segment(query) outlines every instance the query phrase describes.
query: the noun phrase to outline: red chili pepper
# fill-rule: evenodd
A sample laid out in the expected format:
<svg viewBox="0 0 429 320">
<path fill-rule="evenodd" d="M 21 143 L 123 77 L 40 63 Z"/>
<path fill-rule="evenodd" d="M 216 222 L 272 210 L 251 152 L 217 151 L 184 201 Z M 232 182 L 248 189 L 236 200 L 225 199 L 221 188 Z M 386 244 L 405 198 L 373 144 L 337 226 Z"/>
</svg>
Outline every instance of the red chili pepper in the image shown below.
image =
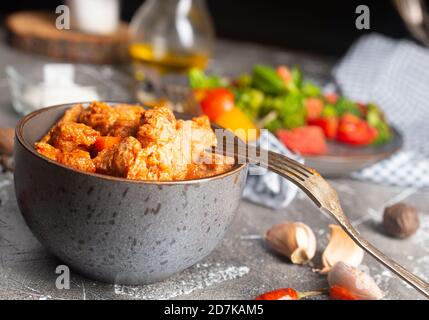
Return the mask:
<svg viewBox="0 0 429 320">
<path fill-rule="evenodd" d="M 342 287 L 335 285 L 331 287 L 330 286 L 329 293 L 330 299 L 335 300 L 359 300 L 354 296 L 346 289 Z"/>
<path fill-rule="evenodd" d="M 267 292 L 255 298 L 255 300 L 299 300 L 306 297 L 318 295 L 323 294 L 321 293 L 323 292 L 319 291 L 299 292 L 292 288 L 280 288 L 275 290 Z"/>
</svg>

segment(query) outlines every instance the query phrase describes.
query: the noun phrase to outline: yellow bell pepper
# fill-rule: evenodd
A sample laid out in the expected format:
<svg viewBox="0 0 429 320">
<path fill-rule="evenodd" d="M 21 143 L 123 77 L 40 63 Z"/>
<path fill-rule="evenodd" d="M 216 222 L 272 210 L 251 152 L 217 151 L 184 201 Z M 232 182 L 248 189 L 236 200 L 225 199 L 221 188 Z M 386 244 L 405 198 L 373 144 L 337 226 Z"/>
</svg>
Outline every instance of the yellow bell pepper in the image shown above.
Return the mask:
<svg viewBox="0 0 429 320">
<path fill-rule="evenodd" d="M 216 118 L 215 123 L 231 131 L 240 138 L 245 141 L 252 141 L 258 138 L 259 134 L 259 130 L 255 125 L 239 108 L 234 108 L 229 111 L 223 113 L 218 117 Z"/>
</svg>

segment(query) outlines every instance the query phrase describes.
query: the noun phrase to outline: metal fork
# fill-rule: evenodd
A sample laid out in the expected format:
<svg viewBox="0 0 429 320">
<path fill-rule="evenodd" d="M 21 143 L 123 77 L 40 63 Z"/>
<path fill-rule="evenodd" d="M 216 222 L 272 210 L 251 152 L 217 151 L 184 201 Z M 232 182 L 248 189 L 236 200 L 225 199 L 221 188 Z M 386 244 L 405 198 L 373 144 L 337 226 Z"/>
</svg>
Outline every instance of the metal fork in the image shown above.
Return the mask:
<svg viewBox="0 0 429 320">
<path fill-rule="evenodd" d="M 393 260 L 384 254 L 365 239 L 360 234 L 352 225 L 347 217 L 344 213 L 341 207 L 338 195 L 331 185 L 313 169 L 309 168 L 298 162 L 283 155 L 253 147 L 235 139 L 234 144 L 224 138 L 222 145 L 214 150 L 214 152 L 228 156 L 235 157 L 236 161 L 244 161 L 264 167 L 274 172 L 287 179 L 304 191 L 307 195 L 319 209 L 328 214 L 335 219 L 347 234 L 364 250 L 401 278 L 423 294 L 429 298 L 429 284 L 419 277 L 415 275 Z M 262 152 L 266 152 L 265 156 L 261 156 Z"/>
</svg>

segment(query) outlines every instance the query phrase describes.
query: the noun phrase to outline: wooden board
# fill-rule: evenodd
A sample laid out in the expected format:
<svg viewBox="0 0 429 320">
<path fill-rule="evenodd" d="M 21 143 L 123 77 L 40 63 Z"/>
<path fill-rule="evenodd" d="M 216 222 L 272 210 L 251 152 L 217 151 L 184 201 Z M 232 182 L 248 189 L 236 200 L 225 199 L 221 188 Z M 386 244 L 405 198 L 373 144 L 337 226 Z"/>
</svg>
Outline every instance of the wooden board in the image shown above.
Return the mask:
<svg viewBox="0 0 429 320">
<path fill-rule="evenodd" d="M 125 23 L 121 23 L 120 27 L 116 33 L 108 35 L 98 35 L 88 34 L 72 30 L 60 30 L 55 27 L 55 22 L 56 16 L 50 13 L 41 11 L 23 11 L 9 15 L 6 20 L 6 26 L 9 32 L 9 38 L 10 44 L 18 48 L 33 52 L 68 61 L 86 63 L 104 64 L 119 63 L 127 61 L 128 57 L 127 49 L 128 45 L 128 25 Z"/>
</svg>

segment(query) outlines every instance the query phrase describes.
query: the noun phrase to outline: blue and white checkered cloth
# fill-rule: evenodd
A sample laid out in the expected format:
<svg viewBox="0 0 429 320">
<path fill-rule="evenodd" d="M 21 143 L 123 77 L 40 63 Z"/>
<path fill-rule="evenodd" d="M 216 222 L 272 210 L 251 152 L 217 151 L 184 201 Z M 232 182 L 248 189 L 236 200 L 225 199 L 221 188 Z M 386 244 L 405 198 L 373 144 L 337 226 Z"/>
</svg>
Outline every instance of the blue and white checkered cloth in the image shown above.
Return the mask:
<svg viewBox="0 0 429 320">
<path fill-rule="evenodd" d="M 291 202 L 296 195 L 297 191 L 297 187 L 275 173 L 251 164 L 249 171 L 245 188 L 243 194 L 244 198 L 250 201 L 273 209 L 285 207 Z M 303 162 L 303 159 L 292 153 L 273 135 L 266 130 L 262 130 L 261 135 L 257 143 L 262 148 L 285 155 L 298 161 Z"/>
<path fill-rule="evenodd" d="M 364 102 L 374 102 L 380 105 L 389 120 L 404 136 L 404 146 L 402 150 L 391 157 L 359 172 L 354 173 L 353 177 L 364 180 L 370 180 L 377 183 L 407 187 L 429 187 L 429 50 L 408 40 L 394 40 L 378 34 L 371 34 L 362 37 L 354 44 L 346 55 L 333 71 L 333 76 L 342 94 L 353 100 Z"/>
</svg>

